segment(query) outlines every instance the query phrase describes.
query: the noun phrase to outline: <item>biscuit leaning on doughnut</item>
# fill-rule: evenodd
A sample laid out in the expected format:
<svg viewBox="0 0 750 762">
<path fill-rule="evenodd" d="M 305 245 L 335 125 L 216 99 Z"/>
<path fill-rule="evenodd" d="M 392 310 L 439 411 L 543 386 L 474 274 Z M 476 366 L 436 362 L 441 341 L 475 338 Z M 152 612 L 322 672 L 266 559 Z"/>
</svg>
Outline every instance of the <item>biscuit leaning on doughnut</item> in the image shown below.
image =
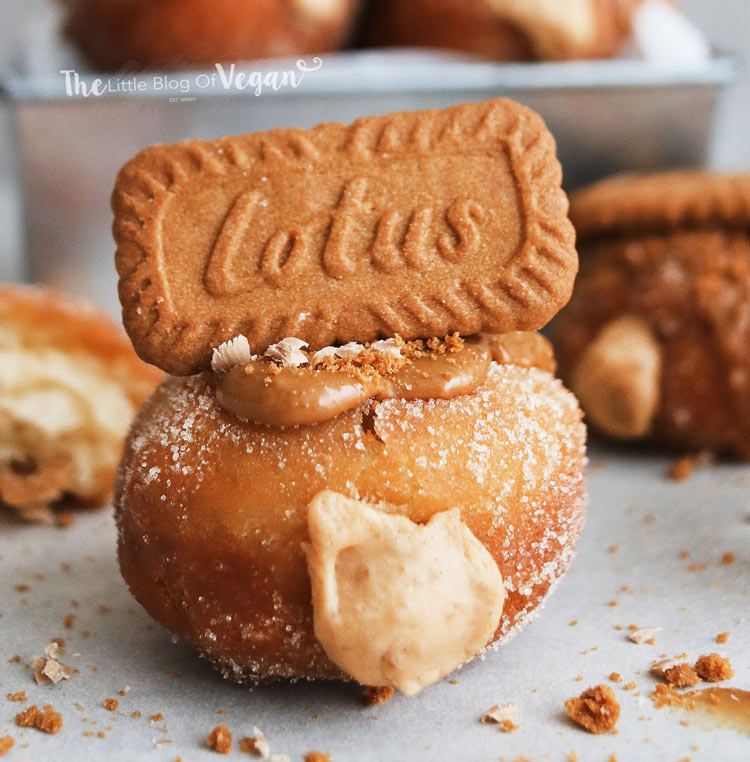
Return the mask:
<svg viewBox="0 0 750 762">
<path fill-rule="evenodd" d="M 350 679 L 414 693 L 516 631 L 533 615 L 571 560 L 583 522 L 585 433 L 576 399 L 555 378 L 550 345 L 535 332 L 568 300 L 578 263 L 553 139 L 537 115 L 510 101 L 500 101 L 362 119 L 350 126 L 334 124 L 149 148 L 122 168 L 113 197 L 124 322 L 139 354 L 172 374 L 139 412 L 121 464 L 116 503 L 121 570 L 134 595 L 155 618 L 198 650 L 232 680 L 251 683 L 281 678 Z"/>
<path fill-rule="evenodd" d="M 648 175 L 623 175 L 605 180 L 575 194 L 570 210 L 581 241 L 582 269 L 571 303 L 555 322 L 555 342 L 564 376 L 578 396 L 590 422 L 605 434 L 620 439 L 647 439 L 677 450 L 710 450 L 748 460 L 750 456 L 750 186 L 750 175 L 725 175 L 695 170 Z"/>
</svg>

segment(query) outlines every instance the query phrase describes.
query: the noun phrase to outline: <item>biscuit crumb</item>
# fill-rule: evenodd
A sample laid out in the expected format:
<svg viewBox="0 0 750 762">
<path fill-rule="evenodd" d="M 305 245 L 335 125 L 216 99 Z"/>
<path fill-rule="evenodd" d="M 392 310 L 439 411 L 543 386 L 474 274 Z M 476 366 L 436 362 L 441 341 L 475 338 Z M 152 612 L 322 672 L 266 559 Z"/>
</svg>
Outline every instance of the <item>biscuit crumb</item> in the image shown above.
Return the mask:
<svg viewBox="0 0 750 762">
<path fill-rule="evenodd" d="M 214 373 L 221 373 L 229 371 L 235 366 L 244 365 L 250 362 L 253 358 L 247 338 L 243 335 L 238 335 L 213 349 L 211 363 L 211 368 Z"/>
<path fill-rule="evenodd" d="M 36 682 L 41 685 L 56 684 L 65 679 L 69 679 L 73 671 L 70 667 L 58 661 L 57 657 L 61 652 L 60 640 L 64 643 L 61 639 L 54 639 L 45 649 L 45 657 L 35 656 L 32 662 L 32 669 Z"/>
<path fill-rule="evenodd" d="M 393 698 L 395 691 L 393 686 L 366 686 L 363 692 L 363 699 L 366 706 L 371 707 L 387 702 Z"/>
<path fill-rule="evenodd" d="M 218 753 L 226 755 L 230 753 L 232 744 L 232 737 L 228 727 L 224 724 L 216 726 L 207 736 L 206 743 L 208 747 Z"/>
<path fill-rule="evenodd" d="M 106 698 L 104 701 L 104 708 L 109 711 L 113 712 L 116 711 L 119 705 L 119 701 L 114 698 Z"/>
<path fill-rule="evenodd" d="M 664 659 L 653 663 L 650 668 L 651 673 L 659 677 L 664 678 L 667 671 L 679 665 L 680 663 L 678 659 L 670 658 L 668 659 Z"/>
<path fill-rule="evenodd" d="M 304 757 L 304 762 L 334 762 L 329 754 L 316 751 L 309 751 Z"/>
<path fill-rule="evenodd" d="M 725 644 L 728 640 L 730 636 L 730 632 L 725 632 L 718 634 L 716 637 L 716 642 L 721 644 Z"/>
<path fill-rule="evenodd" d="M 13 702 L 26 702 L 27 700 L 26 691 L 19 691 L 14 693 L 8 693 L 7 696 L 8 699 Z"/>
<path fill-rule="evenodd" d="M 672 685 L 660 683 L 656 685 L 654 692 L 651 695 L 655 705 L 658 709 L 664 706 L 669 706 L 678 705 L 681 699 L 680 696 Z"/>
<path fill-rule="evenodd" d="M 263 759 L 268 759 L 270 756 L 270 746 L 264 735 L 258 727 L 253 727 L 253 736 L 249 737 L 245 737 L 240 740 L 240 748 L 242 752 L 254 755 Z"/>
<path fill-rule="evenodd" d="M 620 674 L 616 672 L 612 672 L 609 677 L 609 679 L 613 682 L 619 683 L 622 679 Z"/>
<path fill-rule="evenodd" d="M 480 719 L 481 722 L 487 724 L 500 724 L 500 729 L 504 732 L 511 732 L 518 729 L 519 717 L 517 705 L 511 702 L 495 705 L 485 712 Z"/>
<path fill-rule="evenodd" d="M 679 688 L 691 687 L 700 682 L 700 678 L 694 669 L 685 663 L 681 663 L 669 668 L 664 671 L 664 678 L 669 684 Z"/>
<path fill-rule="evenodd" d="M 302 350 L 309 346 L 307 342 L 295 337 L 287 337 L 278 342 L 269 346 L 263 356 L 285 367 L 291 367 L 295 368 L 308 363 L 308 355 Z"/>
<path fill-rule="evenodd" d="M 723 566 L 731 565 L 736 559 L 736 554 L 728 551 L 723 554 L 720 563 Z"/>
<path fill-rule="evenodd" d="M 700 678 L 708 682 L 716 682 L 725 680 L 734 676 L 734 671 L 729 660 L 716 653 L 711 653 L 707 655 L 701 655 L 695 663 L 695 671 Z"/>
<path fill-rule="evenodd" d="M 681 481 L 686 479 L 692 474 L 695 469 L 697 459 L 695 455 L 689 455 L 680 458 L 671 464 L 668 471 L 668 479 L 675 481 Z"/>
<path fill-rule="evenodd" d="M 0 737 L 0 756 L 6 754 L 15 744 L 15 740 L 10 736 L 6 735 L 7 736 Z"/>
<path fill-rule="evenodd" d="M 32 727 L 49 734 L 56 734 L 61 728 L 63 723 L 61 715 L 57 712 L 48 704 L 47 703 L 40 711 L 37 705 L 33 705 L 16 715 L 15 720 L 16 724 L 20 727 Z"/>
<path fill-rule="evenodd" d="M 632 630 L 628 636 L 629 640 L 637 644 L 649 643 L 661 629 L 660 627 L 652 627 L 650 628 L 641 628 Z"/>
<path fill-rule="evenodd" d="M 590 733 L 599 734 L 614 731 L 620 714 L 620 707 L 613 691 L 609 686 L 602 684 L 586 690 L 578 697 L 568 699 L 565 703 L 566 710 L 570 718 Z"/>
</svg>

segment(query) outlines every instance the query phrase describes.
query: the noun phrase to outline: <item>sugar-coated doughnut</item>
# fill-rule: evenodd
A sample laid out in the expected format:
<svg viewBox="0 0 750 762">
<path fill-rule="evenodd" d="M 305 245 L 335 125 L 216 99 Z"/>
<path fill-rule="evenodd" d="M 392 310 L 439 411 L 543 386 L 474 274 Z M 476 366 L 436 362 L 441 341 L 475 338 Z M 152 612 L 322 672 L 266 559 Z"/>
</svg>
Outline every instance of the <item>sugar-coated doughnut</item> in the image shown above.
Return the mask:
<svg viewBox="0 0 750 762">
<path fill-rule="evenodd" d="M 137 358 L 123 331 L 97 309 L 44 288 L 0 285 L 0 505 L 13 507 L 28 519 L 50 519 L 49 507 L 61 501 L 98 506 L 109 500 L 122 445 L 135 410 L 153 389 L 162 374 Z"/>
<path fill-rule="evenodd" d="M 600 182 L 575 194 L 570 211 L 578 231 L 582 265 L 571 301 L 554 322 L 554 338 L 563 378 L 578 396 L 591 424 L 607 435 L 619 439 L 646 439 L 665 447 L 682 451 L 706 450 L 747 460 L 750 455 L 750 175 L 692 171 L 642 175 L 621 175 Z"/>
<path fill-rule="evenodd" d="M 471 52 L 488 59 L 505 61 L 550 60 L 607 57 L 614 55 L 630 31 L 631 14 L 641 0 L 562 0 L 552 3 L 545 0 L 416 0 L 381 0 L 371 6 L 366 26 L 366 40 L 381 45 L 445 48 Z"/>
<path fill-rule="evenodd" d="M 369 401 L 321 423 L 279 429 L 242 420 L 218 406 L 212 374 L 166 379 L 139 412 L 129 436 L 119 474 L 116 503 L 121 571 L 133 594 L 153 617 L 204 655 L 230 680 L 253 683 L 282 678 L 335 679 L 346 677 L 315 638 L 310 579 L 303 546 L 309 543 L 307 506 L 324 490 L 390 506 L 390 511 L 423 525 L 439 513 L 458 508 L 461 520 L 497 563 L 506 593 L 500 621 L 490 641 L 497 643 L 513 635 L 530 620 L 571 561 L 583 523 L 585 431 L 576 399 L 547 370 L 493 362 L 485 381 L 474 392 L 449 399 Z"/>
<path fill-rule="evenodd" d="M 318 53 L 338 48 L 346 40 L 358 6 L 358 0 L 253 0 L 245 2 L 234 0 L 65 0 L 69 6 L 67 32 L 95 65 L 106 70 L 149 68 L 176 68 L 206 65 L 222 62 Z"/>
</svg>

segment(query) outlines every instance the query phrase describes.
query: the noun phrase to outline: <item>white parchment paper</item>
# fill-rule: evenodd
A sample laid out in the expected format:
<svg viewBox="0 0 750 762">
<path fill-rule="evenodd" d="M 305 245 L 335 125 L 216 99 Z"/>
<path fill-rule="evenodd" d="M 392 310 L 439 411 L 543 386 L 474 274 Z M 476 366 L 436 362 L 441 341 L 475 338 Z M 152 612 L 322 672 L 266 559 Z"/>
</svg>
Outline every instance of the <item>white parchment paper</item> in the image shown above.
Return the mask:
<svg viewBox="0 0 750 762">
<path fill-rule="evenodd" d="M 456 673 L 456 685 L 446 680 L 411 700 L 400 696 L 371 710 L 361 706 L 358 689 L 345 685 L 285 684 L 251 690 L 222 681 L 214 671 L 152 621 L 131 598 L 118 573 L 114 551 L 114 530 L 109 511 L 83 515 L 70 530 L 20 525 L 0 518 L 0 735 L 10 733 L 18 743 L 3 761 L 90 760 L 221 760 L 205 746 L 205 736 L 217 724 L 225 722 L 236 737 L 232 758 L 249 758 L 239 752 L 238 739 L 259 726 L 275 752 L 299 761 L 311 749 L 330 753 L 335 762 L 516 760 L 566 760 L 574 749 L 582 762 L 605 760 L 614 752 L 619 760 L 750 760 L 750 739 L 730 730 L 709 731 L 680 725 L 678 715 L 653 708 L 648 696 L 656 683 L 647 670 L 652 659 L 687 652 L 691 659 L 714 650 L 731 658 L 737 676 L 726 685 L 750 689 L 750 624 L 745 620 L 750 606 L 750 466 L 720 465 L 697 470 L 688 480 L 675 484 L 664 477 L 671 459 L 644 453 L 599 449 L 591 451 L 590 504 L 586 530 L 574 565 L 534 624 L 502 648 Z M 623 708 L 617 735 L 591 736 L 566 720 L 563 700 L 607 679 L 613 670 L 622 674 L 622 684 L 611 683 Z M 58 686 L 37 686 L 25 665 L 57 635 L 67 640 L 64 661 L 80 671 Z M 64 717 L 64 727 L 55 737 L 17 728 L 12 719 L 23 705 L 6 700 L 5 694 L 21 690 L 36 704 L 50 702 Z M 477 720 L 493 703 L 517 702 L 521 729 L 507 735 Z M 654 646 L 633 644 L 625 638 L 628 624 L 661 627 Z M 102 702 L 127 686 L 131 688 L 114 713 L 105 710 Z M 725 645 L 716 644 L 715 635 L 728 630 L 732 635 Z M 724 552 L 737 554 L 733 564 L 721 565 Z M 75 615 L 72 628 L 63 626 L 68 613 Z M 638 687 L 627 692 L 622 686 L 632 680 Z M 163 713 L 163 721 L 149 722 L 154 713 Z M 19 653 L 22 663 L 7 661 Z"/>
</svg>

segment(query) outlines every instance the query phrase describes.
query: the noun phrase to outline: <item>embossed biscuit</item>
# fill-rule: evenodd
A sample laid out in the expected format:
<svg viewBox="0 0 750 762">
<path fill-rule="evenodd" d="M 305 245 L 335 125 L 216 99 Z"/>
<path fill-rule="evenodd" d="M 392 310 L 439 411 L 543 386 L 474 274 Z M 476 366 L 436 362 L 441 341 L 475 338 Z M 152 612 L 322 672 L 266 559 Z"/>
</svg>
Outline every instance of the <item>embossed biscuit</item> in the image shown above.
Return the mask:
<svg viewBox="0 0 750 762">
<path fill-rule="evenodd" d="M 457 332 L 532 330 L 544 325 L 569 298 L 578 262 L 553 138 L 538 115 L 508 100 L 497 100 L 433 111 L 407 112 L 361 119 L 349 126 L 328 122 L 309 131 L 286 129 L 205 142 L 149 147 L 121 169 L 113 195 L 114 226 L 124 323 L 140 356 L 173 374 L 192 374 L 210 366 L 212 348 L 240 333 L 246 335 L 254 353 L 288 335 L 304 339 L 312 347 L 400 335 L 407 339 Z"/>
<path fill-rule="evenodd" d="M 665 232 L 682 228 L 719 227 L 747 227 L 750 223 L 750 174 L 728 174 L 689 170 L 647 174 L 621 174 L 596 183 L 574 194 L 571 198 L 570 214 L 580 240 L 593 238 L 597 236 L 654 232 Z"/>
</svg>

